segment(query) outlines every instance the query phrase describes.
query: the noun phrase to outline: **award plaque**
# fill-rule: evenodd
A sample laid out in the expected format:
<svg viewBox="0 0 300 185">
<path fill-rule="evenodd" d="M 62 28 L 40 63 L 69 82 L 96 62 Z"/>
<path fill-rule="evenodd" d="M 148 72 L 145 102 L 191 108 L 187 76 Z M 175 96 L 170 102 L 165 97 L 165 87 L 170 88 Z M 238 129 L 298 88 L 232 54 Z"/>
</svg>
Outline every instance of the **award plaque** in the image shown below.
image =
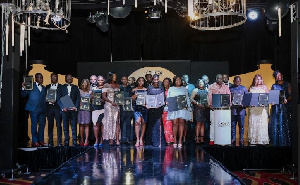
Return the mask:
<svg viewBox="0 0 300 185">
<path fill-rule="evenodd" d="M 207 94 L 200 94 L 200 98 L 199 103 L 203 106 L 207 106 L 208 105 Z"/>
<path fill-rule="evenodd" d="M 119 105 L 124 105 L 124 92 L 122 91 L 115 91 L 114 94 L 114 102 Z"/>
<path fill-rule="evenodd" d="M 258 105 L 261 106 L 268 106 L 268 94 L 266 93 L 259 93 L 258 98 Z"/>
<path fill-rule="evenodd" d="M 56 98 L 57 90 L 55 89 L 48 89 L 47 92 L 46 97 L 46 101 L 49 102 L 56 102 Z"/>
<path fill-rule="evenodd" d="M 157 94 L 156 97 L 156 105 L 157 107 L 161 107 L 161 106 L 165 105 L 165 98 L 163 93 L 159 94 Z"/>
<path fill-rule="evenodd" d="M 156 108 L 156 95 L 146 95 L 146 101 L 147 107 L 152 108 Z"/>
<path fill-rule="evenodd" d="M 140 105 L 144 106 L 146 102 L 146 98 L 147 92 L 145 91 L 141 92 L 138 92 L 136 93 L 137 95 L 136 101 L 136 105 Z"/>
<path fill-rule="evenodd" d="M 69 95 L 66 95 L 62 97 L 61 96 L 60 100 L 63 105 L 64 108 L 69 109 L 75 107 L 74 102 L 73 104 L 72 100 Z"/>
<path fill-rule="evenodd" d="M 80 110 L 89 111 L 90 109 L 90 98 L 86 97 L 81 97 Z"/>
<path fill-rule="evenodd" d="M 228 94 L 221 94 L 221 107 L 229 107 L 230 105 L 230 95 Z"/>
<path fill-rule="evenodd" d="M 25 90 L 32 90 L 33 88 L 33 76 L 24 76 L 24 80 L 25 84 L 24 83 Z"/>
<path fill-rule="evenodd" d="M 280 90 L 271 90 L 269 91 L 268 100 L 268 104 L 277 105 L 275 104 L 280 104 Z"/>
<path fill-rule="evenodd" d="M 279 98 L 279 102 L 280 104 L 284 104 L 284 100 L 286 99 L 285 91 L 284 90 L 280 90 Z"/>
<path fill-rule="evenodd" d="M 95 90 L 94 92 L 93 90 L 93 100 L 92 104 L 95 105 L 101 105 L 102 93 L 101 89 L 99 92 L 99 90 Z"/>
<path fill-rule="evenodd" d="M 244 94 L 237 93 L 233 93 L 232 96 L 233 97 L 232 100 L 232 104 L 237 106 L 241 106 L 242 104 Z"/>
<path fill-rule="evenodd" d="M 124 100 L 123 111 L 133 111 L 132 104 L 132 98 L 130 97 L 125 97 Z"/>
<path fill-rule="evenodd" d="M 187 108 L 187 104 L 186 95 L 181 95 L 177 96 L 177 100 L 176 98 L 178 109 L 181 110 Z"/>
<path fill-rule="evenodd" d="M 171 112 L 179 110 L 178 109 L 177 102 L 177 98 L 175 97 L 170 97 L 166 99 L 166 100 L 168 104 L 168 111 Z"/>
</svg>

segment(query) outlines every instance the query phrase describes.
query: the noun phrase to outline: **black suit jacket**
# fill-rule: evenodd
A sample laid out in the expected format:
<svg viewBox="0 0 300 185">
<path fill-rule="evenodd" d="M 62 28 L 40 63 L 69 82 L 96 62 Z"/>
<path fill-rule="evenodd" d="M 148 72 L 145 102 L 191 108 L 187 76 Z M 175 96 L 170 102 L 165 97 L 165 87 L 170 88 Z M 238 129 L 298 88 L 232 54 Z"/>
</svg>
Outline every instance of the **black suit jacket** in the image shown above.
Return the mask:
<svg viewBox="0 0 300 185">
<path fill-rule="evenodd" d="M 78 87 L 78 86 L 71 84 L 71 90 L 70 97 L 73 103 L 78 110 L 80 103 L 80 93 Z M 64 107 L 60 100 L 60 98 L 66 95 L 68 95 L 68 87 L 67 89 L 68 84 L 63 84 L 65 85 L 61 85 L 57 93 L 57 102 L 61 109 L 65 108 Z"/>
</svg>

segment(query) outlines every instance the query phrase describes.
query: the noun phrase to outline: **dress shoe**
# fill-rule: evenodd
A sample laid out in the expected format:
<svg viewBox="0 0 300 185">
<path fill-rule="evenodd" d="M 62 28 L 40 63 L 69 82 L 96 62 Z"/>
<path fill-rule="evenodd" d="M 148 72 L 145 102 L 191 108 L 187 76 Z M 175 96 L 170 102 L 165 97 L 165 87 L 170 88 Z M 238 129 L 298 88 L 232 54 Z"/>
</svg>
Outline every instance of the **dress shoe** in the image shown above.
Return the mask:
<svg viewBox="0 0 300 185">
<path fill-rule="evenodd" d="M 43 142 L 39 142 L 40 146 L 42 147 L 46 147 L 47 145 Z"/>
<path fill-rule="evenodd" d="M 61 147 L 63 145 L 60 143 L 56 146 Z"/>
<path fill-rule="evenodd" d="M 48 145 L 49 147 L 53 147 L 54 146 L 53 143 L 49 143 Z"/>
<path fill-rule="evenodd" d="M 240 141 L 239 144 L 239 146 L 244 146 L 244 141 Z"/>
<path fill-rule="evenodd" d="M 64 145 L 66 147 L 70 146 L 69 145 L 69 142 L 65 142 Z"/>
<path fill-rule="evenodd" d="M 32 147 L 40 147 L 40 145 L 37 141 L 36 143 L 32 143 Z"/>
</svg>

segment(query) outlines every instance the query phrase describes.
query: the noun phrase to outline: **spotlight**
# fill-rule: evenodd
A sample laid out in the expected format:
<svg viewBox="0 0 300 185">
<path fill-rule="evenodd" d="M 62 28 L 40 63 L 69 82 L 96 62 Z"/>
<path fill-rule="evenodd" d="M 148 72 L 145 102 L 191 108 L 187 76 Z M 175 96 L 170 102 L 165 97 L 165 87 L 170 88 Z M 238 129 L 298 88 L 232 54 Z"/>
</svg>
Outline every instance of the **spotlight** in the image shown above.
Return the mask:
<svg viewBox="0 0 300 185">
<path fill-rule="evenodd" d="M 252 20 L 256 20 L 258 17 L 258 13 L 255 11 L 250 11 L 248 14 L 248 18 Z"/>
<path fill-rule="evenodd" d="M 124 18 L 128 16 L 130 14 L 131 10 L 131 6 L 126 6 L 128 7 L 120 7 L 110 8 L 110 15 L 115 18 Z"/>
<path fill-rule="evenodd" d="M 96 23 L 96 26 L 103 32 L 107 32 L 109 28 L 108 17 L 107 12 L 96 12 L 93 16 L 91 13 L 87 20 L 91 23 Z"/>
</svg>

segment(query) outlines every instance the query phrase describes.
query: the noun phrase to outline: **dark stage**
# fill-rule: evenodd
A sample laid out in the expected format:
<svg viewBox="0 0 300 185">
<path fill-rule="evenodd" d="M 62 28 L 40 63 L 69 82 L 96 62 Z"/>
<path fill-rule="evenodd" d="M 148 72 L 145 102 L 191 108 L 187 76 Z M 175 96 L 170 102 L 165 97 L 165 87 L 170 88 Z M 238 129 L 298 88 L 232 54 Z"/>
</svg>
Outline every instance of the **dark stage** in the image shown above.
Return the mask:
<svg viewBox="0 0 300 185">
<path fill-rule="evenodd" d="M 210 146 L 200 147 L 192 143 L 184 145 L 183 149 L 175 149 L 171 146 L 159 148 L 149 146 L 143 147 L 132 147 L 128 146 L 114 147 L 110 147 L 106 143 L 103 148 L 83 147 L 62 147 L 42 148 L 32 151 L 19 150 L 19 163 L 28 165 L 31 171 L 38 171 L 48 169 L 49 174 L 36 182 L 39 184 L 86 184 L 171 184 L 243 184 L 243 182 L 230 171 L 241 171 L 246 168 L 259 169 L 281 169 L 286 165 L 292 163 L 292 150 L 288 147 L 254 146 L 235 147 L 227 146 Z"/>
</svg>

